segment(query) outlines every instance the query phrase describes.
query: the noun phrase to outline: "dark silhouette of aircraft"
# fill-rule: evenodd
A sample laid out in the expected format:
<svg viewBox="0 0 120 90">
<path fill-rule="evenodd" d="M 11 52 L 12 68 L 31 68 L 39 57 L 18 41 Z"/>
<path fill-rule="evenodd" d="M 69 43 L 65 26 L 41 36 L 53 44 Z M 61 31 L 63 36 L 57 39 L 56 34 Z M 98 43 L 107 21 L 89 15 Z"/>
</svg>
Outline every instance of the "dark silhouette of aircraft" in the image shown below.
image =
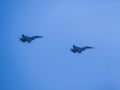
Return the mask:
<svg viewBox="0 0 120 90">
<path fill-rule="evenodd" d="M 33 36 L 29 37 L 31 36 L 27 36 L 23 34 L 22 33 L 22 38 L 19 39 L 23 42 L 28 42 L 29 43 L 33 40 L 39 38 L 44 38 L 41 36 Z"/>
<path fill-rule="evenodd" d="M 93 47 L 86 46 L 84 47 L 78 47 L 74 45 L 73 44 L 73 48 L 71 48 L 71 51 L 74 53 L 80 53 L 85 50 L 88 49 L 92 49 Z"/>
</svg>

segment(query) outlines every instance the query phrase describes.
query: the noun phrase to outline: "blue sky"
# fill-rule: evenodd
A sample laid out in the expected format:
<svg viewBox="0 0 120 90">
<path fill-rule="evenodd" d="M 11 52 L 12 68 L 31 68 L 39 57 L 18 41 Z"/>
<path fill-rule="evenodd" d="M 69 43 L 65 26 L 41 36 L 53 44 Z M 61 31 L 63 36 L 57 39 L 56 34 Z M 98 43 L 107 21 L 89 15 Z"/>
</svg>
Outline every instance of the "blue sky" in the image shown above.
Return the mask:
<svg viewBox="0 0 120 90">
<path fill-rule="evenodd" d="M 17 1 L 19 0 L 1 0 L 1 17 L 0 45 L 0 90 L 120 90 L 120 52 L 119 48 L 120 44 L 120 2 L 116 0 L 117 1 L 99 0 L 95 1 L 95 0 L 60 0 L 23 0 Z M 21 37 L 21 34 L 30 35 L 28 36 L 37 35 L 41 35 L 45 38 L 34 40 L 31 44 L 19 42 L 19 37 Z M 70 50 L 73 44 L 80 46 L 92 46 L 96 48 L 94 49 L 85 51 L 81 54 L 73 54 Z"/>
</svg>

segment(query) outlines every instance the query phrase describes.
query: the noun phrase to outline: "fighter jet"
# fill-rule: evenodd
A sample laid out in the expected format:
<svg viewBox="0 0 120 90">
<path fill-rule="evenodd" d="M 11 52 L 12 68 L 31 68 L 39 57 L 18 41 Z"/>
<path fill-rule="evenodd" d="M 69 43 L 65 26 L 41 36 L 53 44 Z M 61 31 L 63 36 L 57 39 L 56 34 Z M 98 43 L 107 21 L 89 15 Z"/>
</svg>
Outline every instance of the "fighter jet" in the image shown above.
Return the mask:
<svg viewBox="0 0 120 90">
<path fill-rule="evenodd" d="M 39 38 L 44 38 L 41 36 L 33 36 L 29 37 L 31 36 L 27 36 L 23 34 L 20 36 L 23 36 L 19 39 L 23 42 L 28 42 L 29 43 L 33 40 Z"/>
<path fill-rule="evenodd" d="M 93 47 L 86 46 L 84 47 L 78 47 L 74 45 L 73 44 L 73 48 L 69 49 L 74 53 L 80 53 L 85 50 L 88 49 L 92 49 Z"/>
</svg>

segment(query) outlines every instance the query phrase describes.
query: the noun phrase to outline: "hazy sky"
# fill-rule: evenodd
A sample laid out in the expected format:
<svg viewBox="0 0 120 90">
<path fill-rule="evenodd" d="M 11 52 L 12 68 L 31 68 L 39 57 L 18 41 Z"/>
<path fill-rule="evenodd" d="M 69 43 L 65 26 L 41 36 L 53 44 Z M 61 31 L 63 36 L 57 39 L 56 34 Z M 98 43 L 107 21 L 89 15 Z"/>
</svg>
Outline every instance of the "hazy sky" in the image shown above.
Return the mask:
<svg viewBox="0 0 120 90">
<path fill-rule="evenodd" d="M 70 0 L 9 0 L 1 0 L 0 11 L 0 57 L 0 90 L 120 90 L 120 30 L 120 1 L 116 0 Z M 19 41 L 21 34 L 30 35 L 28 36 L 36 35 L 40 35 L 45 38 L 35 40 L 31 43 L 23 43 Z M 92 46 L 96 49 L 87 50 L 80 54 L 70 52 L 70 48 L 71 48 L 73 44 L 80 46 Z"/>
</svg>

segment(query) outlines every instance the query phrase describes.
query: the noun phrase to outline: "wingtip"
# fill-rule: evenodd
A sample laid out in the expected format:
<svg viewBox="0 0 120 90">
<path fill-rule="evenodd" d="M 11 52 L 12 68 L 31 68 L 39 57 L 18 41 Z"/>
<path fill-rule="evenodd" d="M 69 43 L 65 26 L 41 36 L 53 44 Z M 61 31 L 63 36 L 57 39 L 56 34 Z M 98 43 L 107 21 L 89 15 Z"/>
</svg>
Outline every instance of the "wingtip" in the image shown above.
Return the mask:
<svg viewBox="0 0 120 90">
<path fill-rule="evenodd" d="M 86 46 L 86 48 L 91 48 L 91 49 L 95 47 Z"/>
<path fill-rule="evenodd" d="M 43 36 L 39 36 L 39 38 L 45 38 Z"/>
</svg>

